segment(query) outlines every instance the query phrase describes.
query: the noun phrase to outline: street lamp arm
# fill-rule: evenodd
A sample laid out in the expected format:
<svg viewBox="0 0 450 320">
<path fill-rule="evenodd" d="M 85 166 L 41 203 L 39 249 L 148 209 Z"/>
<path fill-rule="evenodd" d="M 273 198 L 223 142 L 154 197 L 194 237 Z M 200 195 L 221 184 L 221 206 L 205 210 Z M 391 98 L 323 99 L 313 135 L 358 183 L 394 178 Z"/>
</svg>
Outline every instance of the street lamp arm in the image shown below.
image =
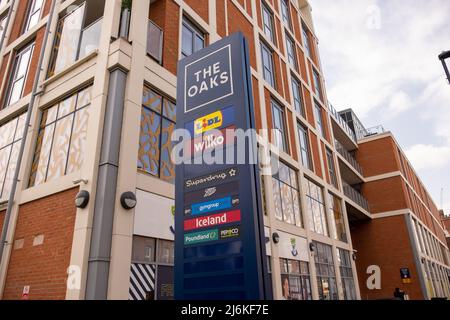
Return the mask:
<svg viewBox="0 0 450 320">
<path fill-rule="evenodd" d="M 446 62 L 450 60 L 450 49 L 449 51 L 445 51 L 443 52 L 439 55 L 439 59 L 441 60 L 443 67 L 447 77 L 447 79 L 449 82 L 450 84 L 450 74 L 449 67 Z"/>
</svg>

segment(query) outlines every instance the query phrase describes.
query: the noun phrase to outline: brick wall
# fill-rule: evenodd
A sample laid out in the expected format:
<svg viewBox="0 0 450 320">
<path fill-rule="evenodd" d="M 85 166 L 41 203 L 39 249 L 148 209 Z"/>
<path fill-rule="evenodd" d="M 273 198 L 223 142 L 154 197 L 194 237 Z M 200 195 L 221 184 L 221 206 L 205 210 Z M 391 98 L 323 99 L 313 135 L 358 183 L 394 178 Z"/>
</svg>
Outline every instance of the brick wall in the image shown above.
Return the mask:
<svg viewBox="0 0 450 320">
<path fill-rule="evenodd" d="M 79 188 L 75 188 L 32 202 L 20 206 L 18 220 L 14 240 L 23 240 L 23 248 L 13 248 L 9 264 L 3 298 L 8 300 L 13 299 L 20 299 L 24 286 L 30 286 L 29 300 L 39 300 L 43 299 L 56 300 L 65 299 L 66 289 L 66 271 L 69 266 L 72 244 L 76 211 L 74 200 Z M 43 235 L 44 239 L 41 245 L 33 246 L 34 237 Z"/>
<path fill-rule="evenodd" d="M 402 215 L 368 221 L 360 223 L 352 228 L 352 240 L 354 249 L 357 250 L 357 256 L 356 263 L 361 294 L 361 298 L 364 300 L 393 298 L 393 292 L 397 287 L 406 292 L 411 299 L 423 299 L 418 276 L 414 261 L 413 254 L 409 239 L 409 235 L 404 216 Z M 378 265 L 381 269 L 381 290 L 368 290 L 366 283 L 368 278 L 367 267 L 372 265 Z M 400 277 L 400 268 L 410 268 L 412 284 L 403 284 Z"/>
<path fill-rule="evenodd" d="M 16 40 L 21 34 L 21 33 L 27 13 L 28 5 L 28 3 L 33 0 L 26 0 L 22 1 L 19 1 L 19 5 L 18 5 L 14 20 L 12 20 L 13 24 L 8 44 L 10 44 Z"/>
<path fill-rule="evenodd" d="M 165 0 L 161 1 L 155 1 L 150 7 L 149 18 L 162 28 L 164 30 L 163 53 L 163 67 L 170 71 L 171 73 L 176 74 L 178 59 L 178 50 L 179 46 L 178 42 L 179 36 L 179 23 L 180 19 L 179 6 L 172 0 Z"/>
<path fill-rule="evenodd" d="M 360 144 L 359 149 L 356 155 L 357 159 L 363 170 L 365 176 L 369 177 L 383 174 L 401 170 L 395 156 L 394 142 L 390 136 L 383 138 Z"/>
<path fill-rule="evenodd" d="M 209 23 L 209 1 L 188 0 L 187 0 L 183 1 L 190 6 L 205 22 Z"/>
<path fill-rule="evenodd" d="M 397 176 L 391 178 L 373 181 L 363 184 L 362 191 L 363 194 L 369 202 L 371 211 L 374 214 L 384 212 L 399 210 L 407 208 L 405 192 L 403 182 L 401 177 Z"/>
</svg>

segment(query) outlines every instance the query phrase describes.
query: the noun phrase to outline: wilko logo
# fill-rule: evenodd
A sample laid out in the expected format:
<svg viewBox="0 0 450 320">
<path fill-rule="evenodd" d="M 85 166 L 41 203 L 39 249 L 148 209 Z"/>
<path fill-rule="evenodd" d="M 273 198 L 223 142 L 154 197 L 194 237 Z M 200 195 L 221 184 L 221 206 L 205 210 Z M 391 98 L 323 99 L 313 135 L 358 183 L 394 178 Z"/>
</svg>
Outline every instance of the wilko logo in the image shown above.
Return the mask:
<svg viewBox="0 0 450 320">
<path fill-rule="evenodd" d="M 221 127 L 223 122 L 223 116 L 221 111 L 217 111 L 194 121 L 194 132 L 196 135 Z"/>
<path fill-rule="evenodd" d="M 240 236 L 240 227 L 238 226 L 234 226 L 236 227 L 225 228 L 227 229 L 221 229 L 219 233 L 220 233 L 220 239 L 224 239 L 235 238 Z"/>
<path fill-rule="evenodd" d="M 206 242 L 215 241 L 219 239 L 218 232 L 217 228 L 214 230 L 208 230 L 200 232 L 194 233 L 185 234 L 184 237 L 184 243 L 185 245 L 189 245 Z"/>
<path fill-rule="evenodd" d="M 240 210 L 231 211 L 223 213 L 199 218 L 187 220 L 184 221 L 184 230 L 187 231 L 204 228 L 222 225 L 225 224 L 239 222 L 241 221 L 241 214 Z"/>
</svg>

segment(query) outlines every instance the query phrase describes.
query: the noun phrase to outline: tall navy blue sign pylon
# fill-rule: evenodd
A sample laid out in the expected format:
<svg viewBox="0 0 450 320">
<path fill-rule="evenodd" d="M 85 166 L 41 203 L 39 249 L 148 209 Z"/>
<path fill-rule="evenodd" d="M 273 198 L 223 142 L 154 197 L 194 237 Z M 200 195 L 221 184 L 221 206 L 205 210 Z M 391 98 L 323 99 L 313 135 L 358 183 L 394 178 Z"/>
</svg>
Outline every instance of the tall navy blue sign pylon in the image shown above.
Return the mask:
<svg viewBox="0 0 450 320">
<path fill-rule="evenodd" d="M 181 164 L 176 166 L 175 263 L 175 299 L 190 300 L 259 300 L 270 298 L 268 291 L 265 243 L 258 165 L 246 163 L 244 164 Z M 217 140 L 217 132 L 229 128 L 246 130 L 255 126 L 248 44 L 242 33 L 236 33 L 180 61 L 178 65 L 177 120 L 177 128 L 189 130 L 194 142 L 193 150 L 205 150 L 211 145 L 221 144 L 228 150 L 232 148 L 236 149 L 236 144 L 231 141 Z M 207 136 L 211 130 L 215 132 L 216 136 Z M 256 140 L 247 142 L 256 145 Z M 250 153 L 248 147 L 245 152 Z M 246 154 L 247 160 L 251 156 Z"/>
</svg>

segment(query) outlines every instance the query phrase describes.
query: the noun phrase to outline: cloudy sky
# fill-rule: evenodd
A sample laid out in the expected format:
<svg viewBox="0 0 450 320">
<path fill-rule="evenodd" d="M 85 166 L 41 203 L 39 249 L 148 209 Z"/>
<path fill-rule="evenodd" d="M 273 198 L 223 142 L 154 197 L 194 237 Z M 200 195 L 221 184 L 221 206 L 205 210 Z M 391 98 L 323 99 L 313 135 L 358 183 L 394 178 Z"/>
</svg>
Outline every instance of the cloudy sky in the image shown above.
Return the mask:
<svg viewBox="0 0 450 320">
<path fill-rule="evenodd" d="M 338 110 L 350 107 L 354 109 L 367 128 L 381 124 L 395 136 L 439 207 L 441 202 L 441 188 L 444 188 L 443 207 L 450 214 L 450 86 L 446 82 L 443 69 L 437 57 L 443 50 L 450 50 L 450 0 L 310 0 L 313 10 L 313 15 L 316 32 L 319 38 L 322 64 L 326 79 L 329 99 Z"/>
</svg>

